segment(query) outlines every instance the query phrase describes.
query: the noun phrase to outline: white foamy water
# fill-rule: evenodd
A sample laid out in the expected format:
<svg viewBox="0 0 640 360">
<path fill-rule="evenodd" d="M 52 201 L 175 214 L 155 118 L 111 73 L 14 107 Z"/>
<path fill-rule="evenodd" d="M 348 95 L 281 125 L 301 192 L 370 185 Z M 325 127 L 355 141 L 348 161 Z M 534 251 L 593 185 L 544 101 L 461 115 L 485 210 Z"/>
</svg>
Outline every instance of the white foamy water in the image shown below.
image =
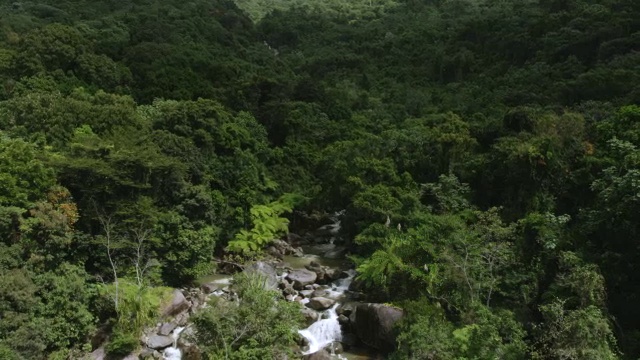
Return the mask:
<svg viewBox="0 0 640 360">
<path fill-rule="evenodd" d="M 298 332 L 309 341 L 309 350 L 303 353 L 305 355 L 314 353 L 329 345 L 335 341 L 340 341 L 342 338 L 341 330 L 336 311 L 338 304 L 326 311 L 327 315 L 327 319 L 321 319 L 315 322 L 309 327 Z"/>
<path fill-rule="evenodd" d="M 332 307 L 325 311 L 325 318 L 320 317 L 320 319 L 307 328 L 299 331 L 299 334 L 306 338 L 309 343 L 309 350 L 303 353 L 305 355 L 314 353 L 332 344 L 333 342 L 342 340 L 342 333 L 340 325 L 338 321 L 338 315 L 335 309 L 340 305 L 337 303 Z M 329 296 L 337 299 L 341 298 L 348 289 L 355 275 L 355 271 L 349 270 L 349 277 L 335 281 L 331 286 L 331 290 L 329 290 Z"/>
<path fill-rule="evenodd" d="M 171 336 L 173 340 L 173 346 L 165 349 L 163 353 L 163 360 L 182 360 L 182 355 L 181 351 L 177 346 L 177 342 L 181 334 L 185 327 L 178 327 L 172 331 Z"/>
<path fill-rule="evenodd" d="M 182 358 L 181 350 L 175 347 L 169 347 L 164 350 L 163 355 L 163 359 L 166 360 L 181 360 Z"/>
</svg>

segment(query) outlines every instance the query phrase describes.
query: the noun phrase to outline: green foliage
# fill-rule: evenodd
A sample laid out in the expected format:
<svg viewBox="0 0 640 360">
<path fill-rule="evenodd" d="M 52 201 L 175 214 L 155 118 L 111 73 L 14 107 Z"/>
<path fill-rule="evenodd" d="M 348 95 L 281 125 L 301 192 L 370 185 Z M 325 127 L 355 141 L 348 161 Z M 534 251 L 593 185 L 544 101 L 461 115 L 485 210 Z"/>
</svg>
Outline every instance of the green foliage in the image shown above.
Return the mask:
<svg viewBox="0 0 640 360">
<path fill-rule="evenodd" d="M 112 337 L 107 345 L 106 349 L 109 354 L 115 356 L 125 356 L 138 347 L 138 340 L 144 327 L 153 324 L 160 314 L 161 307 L 170 301 L 171 289 L 164 287 L 153 287 L 141 286 L 126 279 L 117 279 L 114 283 L 101 285 L 99 289 L 100 295 L 109 301 L 116 316 Z M 113 302 L 117 295 L 117 306 Z"/>
<path fill-rule="evenodd" d="M 95 317 L 90 311 L 89 305 L 95 296 L 95 291 L 87 280 L 87 274 L 79 267 L 64 263 L 55 271 L 36 274 L 24 269 L 16 269 L 9 271 L 2 271 L 2 294 L 0 294 L 0 312 L 3 318 L 0 334 L 3 343 L 17 355 L 27 358 L 36 358 L 45 353 L 61 349 L 80 348 L 86 343 L 95 325 Z"/>
<path fill-rule="evenodd" d="M 306 231 L 306 213 L 330 213 L 344 209 L 337 241 L 344 241 L 358 263 L 359 274 L 375 301 L 418 299 L 424 307 L 404 325 L 399 358 L 525 358 L 524 338 L 537 358 L 638 358 L 637 326 L 640 313 L 632 300 L 640 296 L 639 216 L 640 74 L 639 1 L 519 1 L 461 0 L 457 1 L 325 0 L 311 3 L 292 0 L 103 1 L 62 1 L 16 2 L 0 1 L 0 284 L 0 358 L 79 358 L 96 322 L 117 317 L 111 352 L 131 350 L 139 327 L 153 316 L 155 285 L 183 286 L 211 269 L 213 257 L 229 249 L 250 256 L 287 230 Z M 97 295 L 94 278 L 123 285 L 122 312 Z M 243 345 L 230 350 L 234 357 L 268 358 L 281 354 L 257 349 L 273 339 L 265 334 L 264 343 L 242 338 Z M 224 325 L 207 352 L 225 357 L 220 341 L 240 323 L 217 321 Z M 309 197 L 304 204 L 279 196 L 287 192 Z M 240 310 L 234 304 L 219 305 L 231 314 Z M 617 324 L 614 342 L 610 318 Z"/>
<path fill-rule="evenodd" d="M 539 350 L 533 353 L 534 358 L 544 358 L 591 359 L 617 359 L 616 342 L 609 323 L 601 311 L 596 306 L 588 306 L 584 308 L 572 310 L 566 308 L 562 300 L 557 299 L 551 303 L 541 307 L 541 311 L 544 318 L 544 323 L 541 328 Z"/>
<path fill-rule="evenodd" d="M 285 194 L 277 200 L 267 205 L 254 205 L 251 209 L 251 218 L 253 226 L 251 230 L 241 230 L 228 245 L 227 249 L 232 252 L 236 252 L 245 255 L 253 254 L 259 251 L 279 236 L 288 232 L 288 228 L 289 220 L 279 216 L 285 213 L 290 213 L 295 205 L 300 203 L 303 199 L 301 196 L 294 194 Z"/>
<path fill-rule="evenodd" d="M 45 162 L 45 155 L 42 151 L 38 151 L 35 146 L 22 140 L 15 140 L 9 139 L 0 136 L 0 167 L 2 171 L 0 174 L 0 206 L 14 206 L 26 208 L 30 206 L 44 195 L 55 183 L 55 177 L 52 169 L 47 166 Z"/>
<path fill-rule="evenodd" d="M 447 320 L 444 311 L 431 303 L 426 298 L 419 301 L 407 303 L 405 308 L 406 316 L 400 324 L 401 333 L 398 338 L 398 349 L 393 355 L 393 359 L 473 359 L 477 360 L 501 358 L 508 359 L 521 359 L 526 356 L 528 348 L 524 340 L 525 332 L 521 325 L 515 320 L 511 312 L 504 310 L 496 310 L 492 311 L 485 307 L 481 306 L 476 307 L 466 322 L 457 327 Z"/>
<path fill-rule="evenodd" d="M 259 275 L 249 275 L 242 273 L 234 278 L 234 286 L 241 300 L 237 302 L 231 302 L 218 298 L 211 299 L 214 303 L 196 315 L 193 321 L 195 328 L 195 339 L 208 358 L 213 359 L 254 359 L 277 358 L 283 356 L 291 356 L 291 348 L 295 343 L 297 335 L 296 330 L 301 324 L 301 317 L 298 304 L 281 299 L 275 291 L 264 289 L 263 280 Z"/>
<path fill-rule="evenodd" d="M 120 357 L 125 357 L 135 350 L 139 344 L 139 340 L 137 334 L 126 333 L 122 333 L 118 331 L 115 331 L 112 336 L 108 344 L 106 345 L 105 350 L 109 356 Z"/>
</svg>

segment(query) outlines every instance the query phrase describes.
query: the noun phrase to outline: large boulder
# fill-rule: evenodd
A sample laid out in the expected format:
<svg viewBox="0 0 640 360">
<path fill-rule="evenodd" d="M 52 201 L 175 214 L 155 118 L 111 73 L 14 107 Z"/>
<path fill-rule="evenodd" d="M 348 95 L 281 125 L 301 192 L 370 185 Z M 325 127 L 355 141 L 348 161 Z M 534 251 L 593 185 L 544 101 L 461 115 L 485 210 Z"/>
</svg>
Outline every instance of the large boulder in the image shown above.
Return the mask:
<svg viewBox="0 0 640 360">
<path fill-rule="evenodd" d="M 296 269 L 298 270 L 293 270 L 287 275 L 287 279 L 293 283 L 294 289 L 301 290 L 307 285 L 313 284 L 316 281 L 317 277 L 316 273 L 305 269 Z"/>
<path fill-rule="evenodd" d="M 336 301 L 332 299 L 321 297 L 315 297 L 310 299 L 310 300 L 307 304 L 307 306 L 315 310 L 322 311 L 320 310 L 325 310 L 329 308 L 334 305 Z"/>
<path fill-rule="evenodd" d="M 106 351 L 104 346 L 102 346 L 90 353 L 90 357 L 88 357 L 92 360 L 105 360 L 106 358 Z"/>
<path fill-rule="evenodd" d="M 402 310 L 388 305 L 371 303 L 359 304 L 351 315 L 351 320 L 354 331 L 360 340 L 366 345 L 384 352 L 392 352 L 395 348 L 397 334 L 393 326 L 402 318 L 403 314 Z"/>
<path fill-rule="evenodd" d="M 147 346 L 151 349 L 160 350 L 169 347 L 173 345 L 173 340 L 172 338 L 168 336 L 158 335 L 153 335 L 148 338 L 146 342 Z"/>
<path fill-rule="evenodd" d="M 177 323 L 171 322 L 166 323 L 162 324 L 158 332 L 159 335 L 163 335 L 167 336 L 177 327 Z"/>
<path fill-rule="evenodd" d="M 336 313 L 339 315 L 344 315 L 348 317 L 354 312 L 356 308 L 360 303 L 354 302 L 346 302 L 342 304 L 336 309 Z"/>
<path fill-rule="evenodd" d="M 183 293 L 180 290 L 176 289 L 173 291 L 171 303 L 164 309 L 163 314 L 166 316 L 174 316 L 184 311 L 185 311 L 191 307 L 191 303 L 186 299 Z"/>
<path fill-rule="evenodd" d="M 306 325 L 307 327 L 314 323 L 318 320 L 319 316 L 319 314 L 315 311 L 308 308 L 303 308 L 302 307 L 301 312 L 305 320 Z"/>
<path fill-rule="evenodd" d="M 244 271 L 250 274 L 256 274 L 264 278 L 264 288 L 269 290 L 273 290 L 277 289 L 278 285 L 278 281 L 276 268 L 272 265 L 265 262 L 259 261 L 247 267 Z"/>
</svg>

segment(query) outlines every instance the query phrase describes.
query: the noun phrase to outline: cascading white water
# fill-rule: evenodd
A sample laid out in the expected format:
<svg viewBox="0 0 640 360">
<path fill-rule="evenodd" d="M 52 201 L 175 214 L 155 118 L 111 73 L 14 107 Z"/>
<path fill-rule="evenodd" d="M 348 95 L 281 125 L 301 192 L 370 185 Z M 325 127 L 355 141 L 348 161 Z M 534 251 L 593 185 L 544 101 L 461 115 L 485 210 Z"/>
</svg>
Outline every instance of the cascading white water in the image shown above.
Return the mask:
<svg viewBox="0 0 640 360">
<path fill-rule="evenodd" d="M 182 360 L 182 354 L 180 350 L 177 346 L 177 342 L 182 332 L 185 328 L 183 327 L 178 327 L 172 331 L 171 337 L 173 338 L 173 346 L 165 349 L 163 353 L 163 360 Z"/>
<path fill-rule="evenodd" d="M 335 309 L 340 305 L 337 303 L 332 307 L 324 312 L 324 316 L 307 328 L 299 331 L 299 334 L 306 338 L 309 344 L 309 350 L 303 353 L 305 355 L 314 353 L 332 344 L 333 342 L 342 340 L 342 334 L 340 325 L 338 321 L 338 315 Z M 350 275 L 346 278 L 338 280 L 332 284 L 328 297 L 337 299 L 341 298 L 348 289 L 356 272 L 351 270 L 347 272 Z"/>
<path fill-rule="evenodd" d="M 341 330 L 336 311 L 338 304 L 333 306 L 333 307 L 326 311 L 327 318 L 318 320 L 306 329 L 298 331 L 299 333 L 309 341 L 309 351 L 302 353 L 305 355 L 314 353 L 329 345 L 335 341 L 340 341 L 342 338 Z"/>
</svg>

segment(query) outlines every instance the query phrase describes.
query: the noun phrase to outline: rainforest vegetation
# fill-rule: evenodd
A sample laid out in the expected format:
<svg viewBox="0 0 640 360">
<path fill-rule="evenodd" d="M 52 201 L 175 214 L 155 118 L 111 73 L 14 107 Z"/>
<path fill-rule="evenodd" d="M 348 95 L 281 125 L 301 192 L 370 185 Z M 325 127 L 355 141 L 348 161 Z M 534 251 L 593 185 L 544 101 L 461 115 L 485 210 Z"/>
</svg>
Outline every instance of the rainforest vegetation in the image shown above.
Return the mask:
<svg viewBox="0 0 640 360">
<path fill-rule="evenodd" d="M 0 1 L 0 359 L 78 359 L 92 349 L 91 338 L 106 325 L 112 333 L 108 350 L 121 355 L 135 347 L 141 330 L 167 292 L 212 272 L 217 258 L 259 259 L 262 249 L 301 214 L 323 214 L 345 209 L 343 228 L 360 280 L 377 300 L 405 308 L 395 359 L 638 359 L 640 351 L 640 0 L 327 0 L 310 2 L 287 0 L 91 0 Z M 262 343 L 249 342 L 234 358 L 259 359 L 290 338 L 274 317 L 261 324 Z M 231 332 L 241 321 L 219 308 L 195 320 Z M 222 351 L 213 340 L 207 343 L 214 359 Z M 249 294 L 268 312 L 264 294 Z M 243 316 L 255 320 L 255 308 Z M 281 303 L 283 317 L 292 311 Z"/>
</svg>

